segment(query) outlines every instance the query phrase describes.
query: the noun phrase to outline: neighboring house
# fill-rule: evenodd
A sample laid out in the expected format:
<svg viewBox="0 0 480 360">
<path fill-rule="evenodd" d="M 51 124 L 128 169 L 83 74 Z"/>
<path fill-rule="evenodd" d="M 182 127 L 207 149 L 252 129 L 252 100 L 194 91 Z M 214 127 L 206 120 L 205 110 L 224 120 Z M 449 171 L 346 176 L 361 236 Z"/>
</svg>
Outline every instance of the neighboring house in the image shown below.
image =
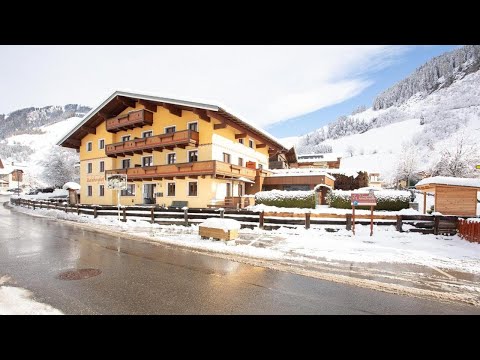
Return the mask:
<svg viewBox="0 0 480 360">
<path fill-rule="evenodd" d="M 24 183 L 24 171 L 18 167 L 26 167 L 23 165 L 12 165 L 4 164 L 0 159 L 0 188 L 4 189 L 20 187 L 23 187 Z"/>
<path fill-rule="evenodd" d="M 319 153 L 317 154 L 309 154 L 297 155 L 298 160 L 296 164 L 291 167 L 298 167 L 302 168 L 307 167 L 311 167 L 327 169 L 340 169 L 341 156 L 337 154 L 331 153 Z"/>
<path fill-rule="evenodd" d="M 370 172 L 369 174 L 368 172 L 369 178 L 369 186 L 371 187 L 378 188 L 382 188 L 383 181 L 381 180 L 380 179 L 380 173 L 376 172 Z"/>
<path fill-rule="evenodd" d="M 289 150 L 272 136 L 221 108 L 213 105 L 140 94 L 117 91 L 96 108 L 86 115 L 80 124 L 59 141 L 58 145 L 77 149 L 80 154 L 80 170 L 81 202 L 87 204 L 117 204 L 116 191 L 107 189 L 106 177 L 112 174 L 126 174 L 128 179 L 128 189 L 121 192 L 121 203 L 125 205 L 142 204 L 178 205 L 180 201 L 187 202 L 189 207 L 204 207 L 222 204 L 227 198 L 238 197 L 260 191 L 264 179 L 268 174 L 269 157 L 282 153 L 287 154 Z"/>
</svg>

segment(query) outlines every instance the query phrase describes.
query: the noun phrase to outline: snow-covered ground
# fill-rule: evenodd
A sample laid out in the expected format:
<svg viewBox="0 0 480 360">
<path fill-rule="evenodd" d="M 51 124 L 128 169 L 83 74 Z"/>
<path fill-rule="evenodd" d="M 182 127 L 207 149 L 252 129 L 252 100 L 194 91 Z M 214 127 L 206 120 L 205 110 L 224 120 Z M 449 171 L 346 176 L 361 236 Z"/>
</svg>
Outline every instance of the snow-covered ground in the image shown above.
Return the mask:
<svg viewBox="0 0 480 360">
<path fill-rule="evenodd" d="M 420 234 L 396 231 L 394 226 L 375 226 L 373 236 L 369 237 L 369 226 L 356 225 L 356 236 L 342 227 L 337 227 L 338 232 L 330 232 L 321 226 L 313 226 L 308 230 L 301 227 L 295 229 L 283 228 L 273 231 L 268 231 L 257 229 L 242 229 L 236 246 L 227 246 L 224 242 L 209 240 L 202 240 L 198 234 L 198 226 L 185 227 L 181 226 L 151 224 L 145 221 L 133 221 L 129 220 L 125 223 L 119 221 L 114 217 L 92 219 L 92 216 L 67 213 L 58 210 L 15 208 L 20 211 L 38 216 L 77 221 L 94 225 L 98 229 L 110 231 L 119 231 L 129 234 L 143 237 L 151 241 L 180 245 L 186 247 L 220 253 L 237 255 L 277 261 L 292 261 L 314 263 L 330 260 L 376 263 L 381 262 L 417 264 L 480 274 L 480 244 L 471 243 L 456 236 L 451 237 Z"/>
<path fill-rule="evenodd" d="M 38 302 L 32 299 L 32 292 L 22 288 L 2 285 L 10 280 L 7 276 L 2 276 L 0 279 L 0 315 L 62 315 L 63 313 L 49 305 Z"/>
</svg>

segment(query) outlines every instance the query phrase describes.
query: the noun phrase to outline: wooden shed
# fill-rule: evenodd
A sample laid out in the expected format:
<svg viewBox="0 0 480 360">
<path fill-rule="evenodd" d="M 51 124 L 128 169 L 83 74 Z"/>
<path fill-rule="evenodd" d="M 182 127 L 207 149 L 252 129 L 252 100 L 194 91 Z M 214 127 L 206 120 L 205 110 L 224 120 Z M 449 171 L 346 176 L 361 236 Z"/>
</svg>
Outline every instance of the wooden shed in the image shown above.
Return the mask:
<svg viewBox="0 0 480 360">
<path fill-rule="evenodd" d="M 444 215 L 471 216 L 476 216 L 477 206 L 477 192 L 480 191 L 480 179 L 474 178 L 462 178 L 437 176 L 423 179 L 414 186 L 424 193 L 424 214 L 426 211 L 426 196 L 427 192 L 435 194 L 435 201 L 434 208 L 436 212 L 440 212 Z"/>
</svg>

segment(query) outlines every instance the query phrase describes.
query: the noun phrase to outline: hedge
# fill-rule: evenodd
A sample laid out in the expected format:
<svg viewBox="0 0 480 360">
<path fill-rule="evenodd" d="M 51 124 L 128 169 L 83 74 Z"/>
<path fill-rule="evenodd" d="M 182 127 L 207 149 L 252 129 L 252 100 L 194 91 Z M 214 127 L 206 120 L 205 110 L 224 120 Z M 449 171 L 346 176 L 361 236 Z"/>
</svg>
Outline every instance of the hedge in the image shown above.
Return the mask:
<svg viewBox="0 0 480 360">
<path fill-rule="evenodd" d="M 377 206 L 375 206 L 375 210 L 380 210 L 397 211 L 409 208 L 410 198 L 410 192 L 406 191 L 388 190 L 376 191 L 374 193 L 377 200 Z M 351 191 L 333 190 L 327 196 L 327 202 L 332 208 L 351 209 Z M 357 206 L 356 209 L 370 209 L 370 206 Z"/>
<path fill-rule="evenodd" d="M 289 208 L 315 208 L 315 191 L 289 191 L 273 190 L 271 191 L 262 191 L 255 194 L 255 205 L 262 204 L 272 206 L 282 207 Z"/>
</svg>

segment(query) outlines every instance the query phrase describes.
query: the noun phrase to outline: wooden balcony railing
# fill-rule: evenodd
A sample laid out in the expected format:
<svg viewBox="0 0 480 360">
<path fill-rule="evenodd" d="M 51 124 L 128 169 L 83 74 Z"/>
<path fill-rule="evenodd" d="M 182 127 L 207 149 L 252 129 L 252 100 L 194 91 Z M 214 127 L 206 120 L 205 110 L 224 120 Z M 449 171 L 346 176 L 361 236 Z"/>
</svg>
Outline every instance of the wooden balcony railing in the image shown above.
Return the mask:
<svg viewBox="0 0 480 360">
<path fill-rule="evenodd" d="M 255 170 L 217 161 L 212 160 L 210 161 L 205 161 L 173 164 L 142 167 L 136 167 L 125 169 L 106 170 L 106 175 L 111 174 L 127 174 L 127 180 L 143 180 L 150 179 L 171 178 L 175 177 L 179 178 L 188 176 L 191 177 L 205 175 L 219 176 L 239 178 L 240 177 L 245 177 L 251 180 L 255 179 Z"/>
<path fill-rule="evenodd" d="M 175 146 L 183 148 L 187 146 L 198 146 L 199 134 L 197 131 L 189 130 L 185 130 L 172 133 L 163 134 L 144 138 L 138 138 L 128 141 L 111 144 L 106 145 L 105 150 L 107 156 L 112 157 L 140 154 L 144 152 L 161 151 L 165 149 L 173 150 Z"/>
<path fill-rule="evenodd" d="M 119 131 L 130 129 L 137 127 L 142 127 L 146 125 L 153 125 L 153 113 L 144 109 L 140 110 L 132 111 L 126 114 L 119 116 L 115 118 L 107 119 L 106 123 L 106 127 L 107 131 L 115 133 Z"/>
<path fill-rule="evenodd" d="M 287 167 L 284 161 L 269 161 L 269 169 L 283 169 L 287 168 Z"/>
</svg>

